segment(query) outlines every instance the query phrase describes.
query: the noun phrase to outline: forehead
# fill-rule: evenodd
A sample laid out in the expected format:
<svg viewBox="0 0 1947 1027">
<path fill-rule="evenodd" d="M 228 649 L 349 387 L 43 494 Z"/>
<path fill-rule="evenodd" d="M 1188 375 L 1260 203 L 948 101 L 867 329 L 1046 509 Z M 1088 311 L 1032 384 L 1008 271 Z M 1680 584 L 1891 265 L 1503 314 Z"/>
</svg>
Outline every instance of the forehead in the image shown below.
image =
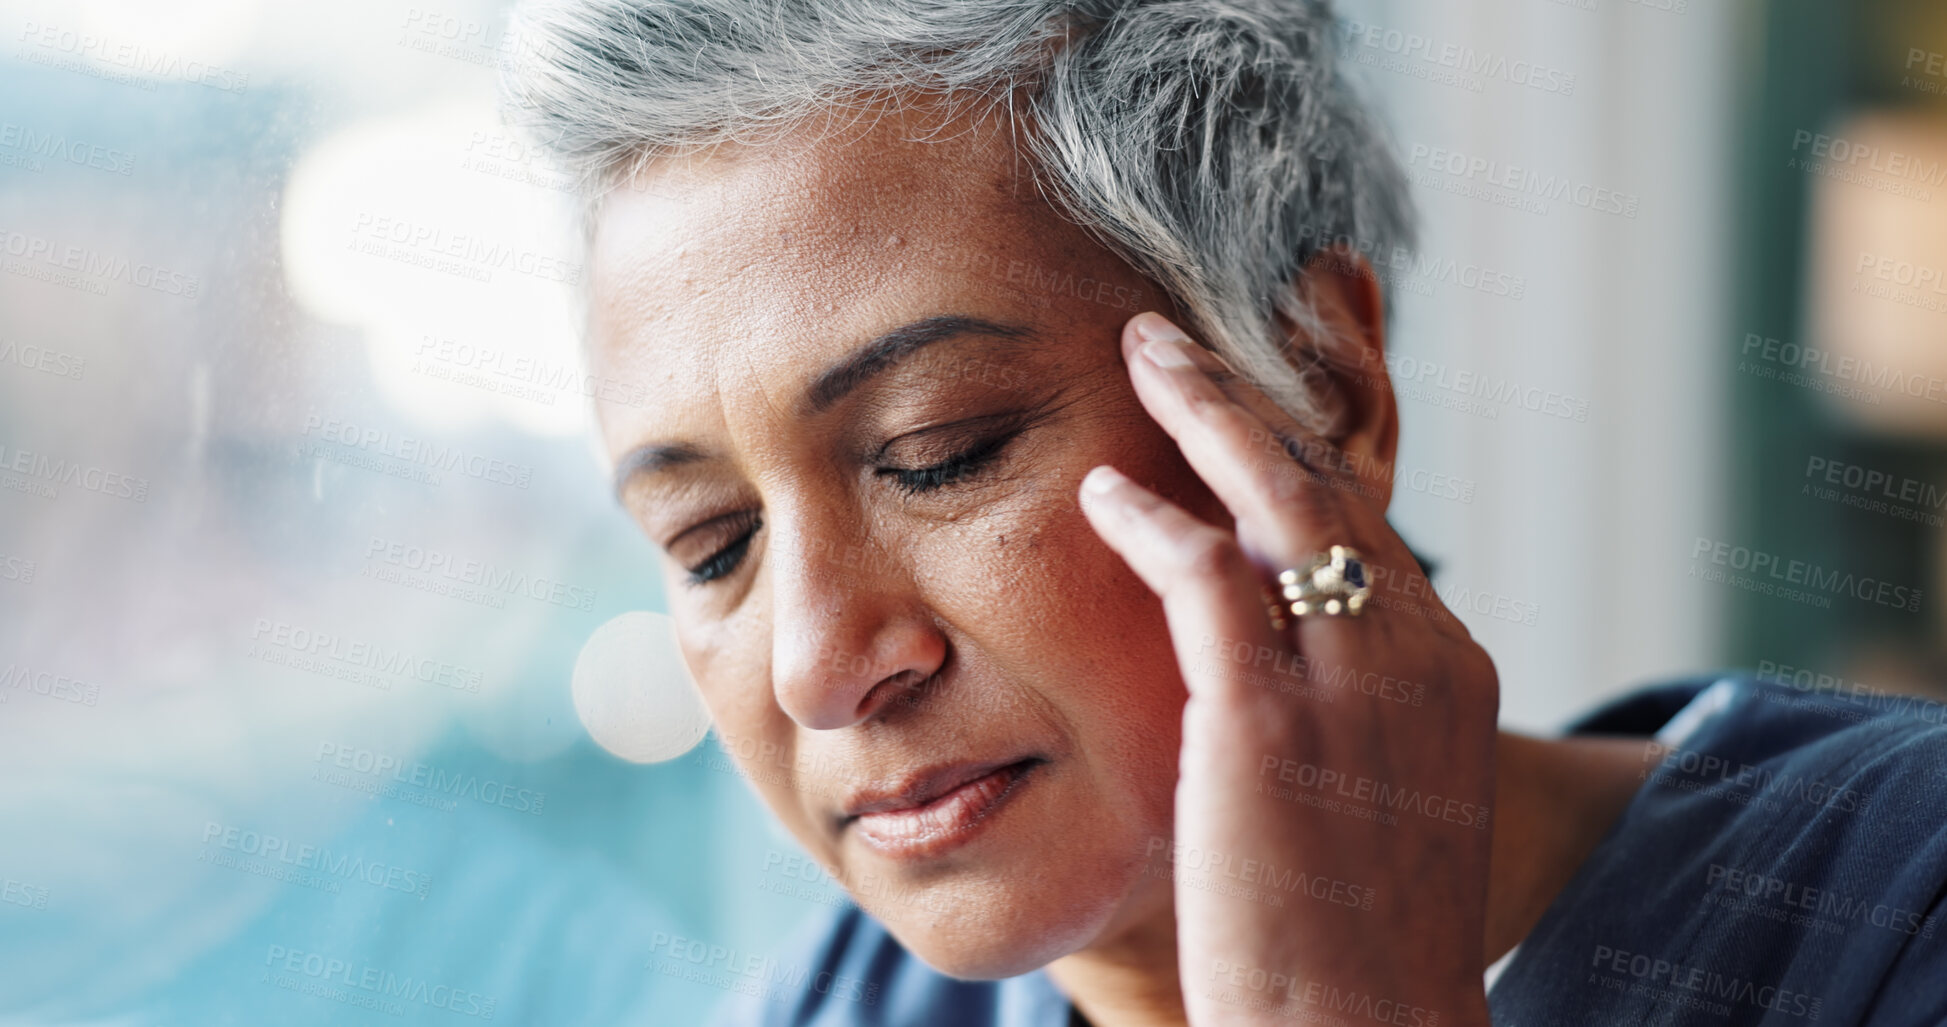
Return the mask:
<svg viewBox="0 0 1947 1027">
<path fill-rule="evenodd" d="M 732 384 L 771 389 L 778 408 L 825 363 L 889 327 L 938 313 L 976 313 L 1019 322 L 1058 322 L 1062 298 L 1021 284 L 1061 276 L 1103 276 L 1107 253 L 1041 201 L 1003 125 L 952 123 L 928 140 L 907 137 L 934 127 L 909 115 L 890 115 L 820 142 L 724 147 L 705 155 L 659 162 L 610 194 L 597 221 L 591 257 L 594 292 L 591 326 L 598 372 L 648 386 L 649 404 L 605 417 L 607 433 L 639 434 L 649 421 L 666 428 L 673 414 L 712 417 L 705 400 Z"/>
</svg>

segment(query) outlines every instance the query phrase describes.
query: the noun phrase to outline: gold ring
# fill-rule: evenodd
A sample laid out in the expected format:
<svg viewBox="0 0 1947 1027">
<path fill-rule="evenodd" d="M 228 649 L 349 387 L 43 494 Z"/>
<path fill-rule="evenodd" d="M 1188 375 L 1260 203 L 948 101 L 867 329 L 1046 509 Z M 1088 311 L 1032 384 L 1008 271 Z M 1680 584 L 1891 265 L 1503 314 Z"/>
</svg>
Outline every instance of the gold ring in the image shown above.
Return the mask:
<svg viewBox="0 0 1947 1027">
<path fill-rule="evenodd" d="M 1275 592 L 1267 586 L 1262 590 L 1268 615 L 1275 628 L 1282 629 L 1288 625 L 1287 614 L 1294 617 L 1322 614 L 1328 616 L 1360 616 L 1372 591 L 1364 557 L 1351 547 L 1334 545 L 1327 551 L 1316 554 L 1303 566 L 1282 570 L 1277 577 L 1278 588 Z"/>
</svg>

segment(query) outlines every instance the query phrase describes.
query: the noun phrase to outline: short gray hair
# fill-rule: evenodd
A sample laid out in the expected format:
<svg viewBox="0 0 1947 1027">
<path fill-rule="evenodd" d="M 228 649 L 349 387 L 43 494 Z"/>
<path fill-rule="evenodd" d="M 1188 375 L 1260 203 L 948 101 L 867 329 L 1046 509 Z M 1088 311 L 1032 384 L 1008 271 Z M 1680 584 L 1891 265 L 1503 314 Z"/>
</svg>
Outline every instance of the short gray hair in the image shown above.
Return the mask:
<svg viewBox="0 0 1947 1027">
<path fill-rule="evenodd" d="M 1054 207 L 1171 295 L 1191 331 L 1312 428 L 1329 429 L 1307 380 L 1316 372 L 1319 320 L 1296 283 L 1312 258 L 1335 247 L 1393 259 L 1411 240 L 1411 213 L 1405 176 L 1370 112 L 1355 97 L 1335 61 L 1336 28 L 1329 0 L 531 0 L 512 16 L 518 55 L 504 81 L 505 110 L 577 176 L 590 214 L 602 193 L 649 160 L 725 141 L 758 142 L 866 100 L 859 110 L 912 91 L 1009 112 L 1027 107 L 1025 140 L 1039 186 Z M 1307 359 L 1289 362 L 1274 314 L 1284 314 L 1314 345 Z"/>
</svg>

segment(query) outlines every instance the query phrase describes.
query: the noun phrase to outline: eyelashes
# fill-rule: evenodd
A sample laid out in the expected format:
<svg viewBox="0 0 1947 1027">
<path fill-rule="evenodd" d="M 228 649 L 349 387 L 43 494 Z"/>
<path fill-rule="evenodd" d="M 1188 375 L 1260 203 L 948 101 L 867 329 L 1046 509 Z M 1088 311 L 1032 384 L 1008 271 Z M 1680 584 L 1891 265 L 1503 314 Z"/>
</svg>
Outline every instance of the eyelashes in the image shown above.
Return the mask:
<svg viewBox="0 0 1947 1027">
<path fill-rule="evenodd" d="M 888 480 L 903 495 L 914 496 L 968 483 L 996 462 L 1020 430 L 1015 429 L 990 436 L 935 464 L 918 468 L 877 468 L 874 476 Z M 752 513 L 749 525 L 733 540 L 698 564 L 686 568 L 689 585 L 701 586 L 726 576 L 734 571 L 745 559 L 755 535 L 763 526 L 762 517 Z"/>
<path fill-rule="evenodd" d="M 689 584 L 698 586 L 703 585 L 729 574 L 742 562 L 756 533 L 763 525 L 761 516 L 752 515 L 749 527 L 736 539 L 695 566 L 687 568 Z"/>
<path fill-rule="evenodd" d="M 973 477 L 995 460 L 1014 437 L 1013 433 L 1003 433 L 985 439 L 937 464 L 917 469 L 881 468 L 874 472 L 877 476 L 890 479 L 897 488 L 908 496 L 931 491 L 962 482 Z"/>
</svg>

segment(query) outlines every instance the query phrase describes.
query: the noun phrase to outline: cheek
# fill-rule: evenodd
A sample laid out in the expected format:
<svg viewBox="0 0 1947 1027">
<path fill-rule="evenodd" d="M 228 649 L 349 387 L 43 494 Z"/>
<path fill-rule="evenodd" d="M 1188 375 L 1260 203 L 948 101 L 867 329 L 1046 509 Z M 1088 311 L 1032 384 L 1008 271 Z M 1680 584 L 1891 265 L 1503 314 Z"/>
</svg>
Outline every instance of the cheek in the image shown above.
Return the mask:
<svg viewBox="0 0 1947 1027">
<path fill-rule="evenodd" d="M 700 624 L 678 611 L 674 616 L 683 656 L 710 714 L 718 744 L 732 757 L 741 773 L 788 828 L 811 845 L 798 790 L 794 723 L 776 702 L 769 683 L 769 628 L 742 622 Z M 749 645 L 749 638 L 762 638 L 763 644 Z"/>
<path fill-rule="evenodd" d="M 1111 463 L 1208 522 L 1229 529 L 1233 520 L 1168 437 L 1128 391 L 1098 423 L 1114 428 L 1078 438 L 1061 460 L 1063 470 L 1042 507 L 1005 534 L 1005 543 L 990 536 L 988 558 L 996 570 L 966 593 L 986 597 L 987 604 L 970 624 L 983 625 L 982 645 L 1008 650 L 1001 657 L 1053 707 L 1098 800 L 1127 818 L 1115 826 L 1167 834 L 1172 813 L 1183 706 L 1187 698 L 1161 601 L 1099 537 L 1078 505 L 1080 478 L 1095 464 Z M 992 625 L 1007 625 L 1006 633 L 994 633 Z"/>
<path fill-rule="evenodd" d="M 1150 419 L 1125 385 L 1092 420 L 1094 427 L 1034 461 L 1021 493 L 982 519 L 982 532 L 960 534 L 955 552 L 935 552 L 922 557 L 938 567 L 940 601 L 963 608 L 958 623 L 988 646 L 1012 650 L 1025 680 L 1046 680 L 1032 666 L 1100 669 L 1068 680 L 1104 691 L 1102 702 L 1127 707 L 1134 697 L 1182 694 L 1161 602 L 1093 529 L 1079 503 L 1080 479 L 1096 464 L 1113 464 L 1204 520 L 1228 529 L 1231 519 L 1164 431 Z M 1123 714 L 1147 722 L 1181 713 L 1147 701 Z"/>
<path fill-rule="evenodd" d="M 1184 692 L 1160 601 L 1094 531 L 1074 498 L 1080 478 L 1062 485 L 1061 501 L 1048 501 L 1008 519 L 988 519 L 976 553 L 936 554 L 942 584 L 934 603 L 1000 671 L 999 677 L 1032 694 L 1027 701 L 1068 740 L 1071 756 L 1103 804 L 1146 821 L 1170 810 Z M 1094 463 L 1077 463 L 1078 474 Z"/>
</svg>

